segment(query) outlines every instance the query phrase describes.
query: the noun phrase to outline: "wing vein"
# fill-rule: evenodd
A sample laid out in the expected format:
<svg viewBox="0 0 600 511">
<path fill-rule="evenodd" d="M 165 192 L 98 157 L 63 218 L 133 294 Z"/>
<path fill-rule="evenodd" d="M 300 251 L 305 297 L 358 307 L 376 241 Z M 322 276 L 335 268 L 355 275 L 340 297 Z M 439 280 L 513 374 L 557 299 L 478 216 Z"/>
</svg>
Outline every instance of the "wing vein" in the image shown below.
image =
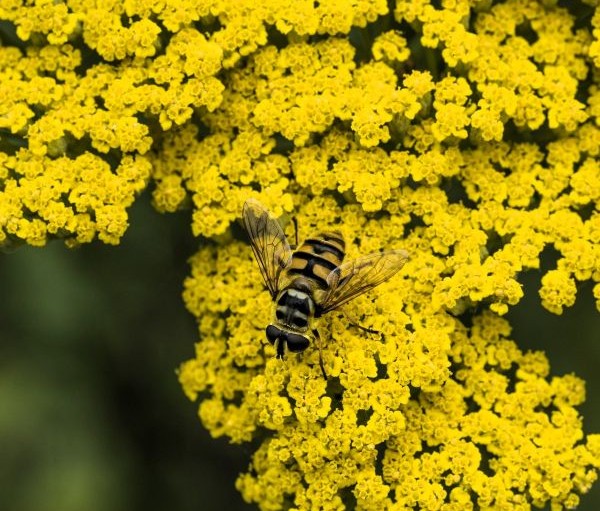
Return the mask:
<svg viewBox="0 0 600 511">
<path fill-rule="evenodd" d="M 243 219 L 245 228 L 250 240 L 252 248 L 264 281 L 274 300 L 280 290 L 280 279 L 282 272 L 289 264 L 291 260 L 291 249 L 286 237 L 279 223 L 269 215 L 268 210 L 259 202 L 253 199 L 248 199 L 245 203 L 243 209 Z"/>
</svg>

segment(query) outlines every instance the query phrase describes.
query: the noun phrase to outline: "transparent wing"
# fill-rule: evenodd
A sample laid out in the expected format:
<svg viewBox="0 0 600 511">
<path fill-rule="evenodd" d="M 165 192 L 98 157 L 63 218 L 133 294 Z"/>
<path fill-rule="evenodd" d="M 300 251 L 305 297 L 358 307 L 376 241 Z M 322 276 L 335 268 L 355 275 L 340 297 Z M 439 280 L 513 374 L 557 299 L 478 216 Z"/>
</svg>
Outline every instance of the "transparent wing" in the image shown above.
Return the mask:
<svg viewBox="0 0 600 511">
<path fill-rule="evenodd" d="M 268 210 L 259 202 L 253 199 L 248 199 L 243 206 L 243 222 L 250 239 L 253 251 L 265 283 L 273 298 L 277 296 L 279 289 L 279 282 L 282 271 L 290 264 L 292 251 L 284 233 L 278 222 L 270 216 Z"/>
<path fill-rule="evenodd" d="M 367 255 L 341 265 L 332 271 L 327 277 L 328 291 L 320 305 L 319 316 L 337 308 L 345 303 L 383 283 L 399 271 L 408 259 L 408 253 L 403 250 L 392 250 Z"/>
</svg>

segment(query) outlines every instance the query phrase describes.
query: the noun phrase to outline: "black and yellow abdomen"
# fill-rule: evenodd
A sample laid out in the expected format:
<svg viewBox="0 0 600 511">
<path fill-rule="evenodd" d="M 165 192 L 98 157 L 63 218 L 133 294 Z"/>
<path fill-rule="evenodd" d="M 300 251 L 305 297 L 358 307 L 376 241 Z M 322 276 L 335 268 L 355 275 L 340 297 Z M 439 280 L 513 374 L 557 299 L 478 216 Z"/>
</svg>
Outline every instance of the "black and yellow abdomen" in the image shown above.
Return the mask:
<svg viewBox="0 0 600 511">
<path fill-rule="evenodd" d="M 330 232 L 328 233 L 323 233 L 316 237 L 307 239 L 292 255 L 292 259 L 290 265 L 285 271 L 290 275 L 296 275 L 301 276 L 313 282 L 319 289 L 327 289 L 327 276 L 337 267 L 342 263 L 345 255 L 345 243 L 340 232 Z"/>
</svg>

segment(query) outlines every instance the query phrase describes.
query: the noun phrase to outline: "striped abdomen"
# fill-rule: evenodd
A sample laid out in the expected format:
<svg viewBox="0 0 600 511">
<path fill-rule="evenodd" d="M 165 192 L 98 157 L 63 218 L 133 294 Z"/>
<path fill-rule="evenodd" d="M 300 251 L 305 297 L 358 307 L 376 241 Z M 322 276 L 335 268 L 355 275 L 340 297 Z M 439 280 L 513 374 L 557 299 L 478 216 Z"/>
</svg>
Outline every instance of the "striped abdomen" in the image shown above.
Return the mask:
<svg viewBox="0 0 600 511">
<path fill-rule="evenodd" d="M 341 264 L 344 258 L 345 252 L 345 243 L 340 232 L 331 232 L 329 233 L 323 233 L 314 238 L 307 239 L 293 254 L 291 264 L 286 270 L 288 274 L 301 276 L 313 282 L 318 288 L 327 289 L 327 277 L 329 273 Z"/>
</svg>

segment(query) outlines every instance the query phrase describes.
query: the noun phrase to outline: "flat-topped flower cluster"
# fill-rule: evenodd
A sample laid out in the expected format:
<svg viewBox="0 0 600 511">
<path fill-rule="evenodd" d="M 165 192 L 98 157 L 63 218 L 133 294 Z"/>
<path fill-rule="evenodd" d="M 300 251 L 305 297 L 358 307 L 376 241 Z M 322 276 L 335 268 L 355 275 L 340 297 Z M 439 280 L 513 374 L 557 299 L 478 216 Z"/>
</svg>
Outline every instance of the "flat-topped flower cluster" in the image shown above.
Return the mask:
<svg viewBox="0 0 600 511">
<path fill-rule="evenodd" d="M 183 297 L 200 325 L 196 357 L 182 365 L 179 378 L 188 397 L 200 400 L 200 419 L 213 435 L 239 442 L 263 439 L 238 487 L 245 499 L 263 509 L 526 510 L 551 503 L 552 509 L 573 508 L 594 481 L 600 461 L 600 436 L 584 436 L 576 406 L 584 400 L 584 383 L 573 375 L 553 377 L 543 353 L 523 353 L 510 336 L 510 326 L 502 316 L 523 297 L 519 276 L 526 270 L 540 270 L 540 257 L 554 250 L 557 262 L 541 275 L 542 305 L 558 315 L 577 300 L 577 282 L 591 280 L 600 311 L 600 10 L 592 0 L 560 4 L 554 1 L 417 0 L 224 1 L 8 0 L 0 5 L 4 46 L 0 46 L 0 246 L 41 245 L 58 238 L 72 246 L 97 239 L 117 245 L 128 226 L 127 208 L 148 187 L 158 211 L 193 208 L 191 231 L 207 241 L 193 258 Z M 285 223 L 291 214 L 297 218 L 301 237 L 336 228 L 345 235 L 349 258 L 384 248 L 403 248 L 412 256 L 398 277 L 321 320 L 327 381 L 320 374 L 316 347 L 280 363 L 263 337 L 272 307 L 249 247 L 237 234 L 242 203 L 249 197 L 257 197 Z M 382 332 L 370 335 L 356 325 Z"/>
</svg>

